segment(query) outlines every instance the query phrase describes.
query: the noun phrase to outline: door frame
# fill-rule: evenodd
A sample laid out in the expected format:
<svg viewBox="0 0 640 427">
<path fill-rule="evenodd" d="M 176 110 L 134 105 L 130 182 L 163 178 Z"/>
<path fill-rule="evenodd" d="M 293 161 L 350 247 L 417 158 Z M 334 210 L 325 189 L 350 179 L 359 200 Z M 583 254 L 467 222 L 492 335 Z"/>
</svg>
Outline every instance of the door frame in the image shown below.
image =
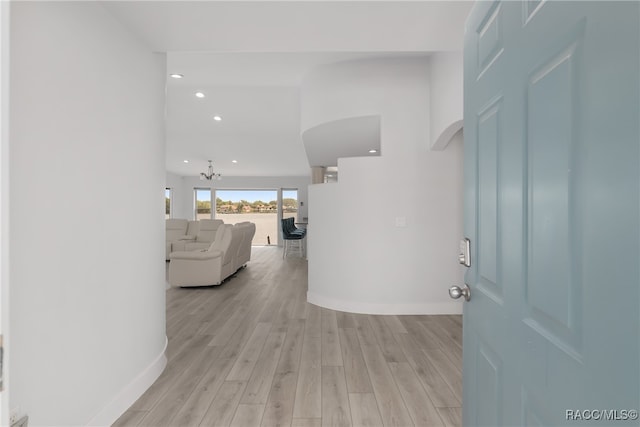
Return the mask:
<svg viewBox="0 0 640 427">
<path fill-rule="evenodd" d="M 1 374 L 3 383 L 0 392 L 0 425 L 10 425 L 9 392 L 9 353 L 6 349 L 10 346 L 9 323 L 9 202 L 9 104 L 10 42 L 10 2 L 0 0 L 0 149 L 0 333 L 3 337 Z"/>
</svg>

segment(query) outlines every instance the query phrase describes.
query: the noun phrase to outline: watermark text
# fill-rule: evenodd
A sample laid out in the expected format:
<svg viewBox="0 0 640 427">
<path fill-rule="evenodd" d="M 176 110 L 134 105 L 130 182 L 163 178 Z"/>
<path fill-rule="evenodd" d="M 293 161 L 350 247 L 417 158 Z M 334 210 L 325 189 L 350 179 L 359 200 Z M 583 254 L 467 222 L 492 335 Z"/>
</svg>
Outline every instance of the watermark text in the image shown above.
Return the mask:
<svg viewBox="0 0 640 427">
<path fill-rule="evenodd" d="M 638 420 L 638 410 L 632 409 L 567 409 L 565 417 L 569 421 L 583 421 L 581 420 L 590 421 L 621 421 Z"/>
</svg>

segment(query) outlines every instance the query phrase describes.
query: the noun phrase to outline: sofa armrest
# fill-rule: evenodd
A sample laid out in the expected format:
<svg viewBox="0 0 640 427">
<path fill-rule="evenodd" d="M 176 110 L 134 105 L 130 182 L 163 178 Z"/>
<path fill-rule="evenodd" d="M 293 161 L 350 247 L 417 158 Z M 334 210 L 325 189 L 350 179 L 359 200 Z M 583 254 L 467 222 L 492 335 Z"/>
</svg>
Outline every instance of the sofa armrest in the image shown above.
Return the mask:
<svg viewBox="0 0 640 427">
<path fill-rule="evenodd" d="M 211 245 L 210 243 L 205 243 L 199 242 L 195 241 L 197 242 L 186 242 L 184 245 L 184 249 L 181 249 L 181 251 L 196 251 L 207 250 L 209 249 Z"/>
<path fill-rule="evenodd" d="M 187 241 L 177 240 L 179 241 L 175 241 L 171 242 L 171 251 L 172 253 L 175 252 L 185 251 L 186 249 L 186 245 Z"/>
<path fill-rule="evenodd" d="M 220 250 L 212 250 L 207 252 L 217 255 L 215 256 L 217 257 L 222 257 L 224 256 L 224 252 Z"/>
<path fill-rule="evenodd" d="M 223 254 L 222 251 L 215 250 L 213 251 L 208 251 L 204 250 L 202 251 L 183 251 L 173 252 L 169 255 L 171 260 L 175 259 L 194 260 L 206 260 L 218 258 L 222 257 Z"/>
</svg>

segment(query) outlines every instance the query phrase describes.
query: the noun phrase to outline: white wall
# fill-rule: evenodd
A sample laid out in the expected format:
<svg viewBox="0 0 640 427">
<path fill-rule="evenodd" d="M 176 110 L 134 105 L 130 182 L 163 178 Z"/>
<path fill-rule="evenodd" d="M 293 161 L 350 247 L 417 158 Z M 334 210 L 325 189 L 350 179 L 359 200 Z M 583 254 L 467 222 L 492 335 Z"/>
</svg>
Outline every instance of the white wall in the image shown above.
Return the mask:
<svg viewBox="0 0 640 427">
<path fill-rule="evenodd" d="M 193 188 L 206 188 L 210 187 L 222 190 L 263 189 L 298 188 L 298 200 L 304 204 L 299 207 L 299 217 L 302 218 L 308 216 L 308 186 L 311 182 L 310 176 L 302 177 L 245 177 L 223 176 L 222 180 L 212 182 L 206 181 L 202 181 L 197 177 L 180 177 L 171 173 L 167 173 L 166 180 L 167 186 L 174 189 L 175 198 L 174 205 L 175 213 L 174 217 L 179 218 L 193 219 L 194 215 L 193 204 Z"/>
<path fill-rule="evenodd" d="M 10 237 L 11 345 L 10 349 L 12 385 L 9 405 L 30 416 L 30 425 L 69 426 L 110 424 L 164 368 L 165 327 L 165 270 L 163 233 L 164 153 L 163 115 L 164 103 L 164 57 L 156 55 L 125 31 L 97 2 L 17 2 L 12 4 L 11 26 Z"/>
<path fill-rule="evenodd" d="M 9 72 L 9 46 L 10 2 L 0 2 L 0 312 L 0 332 L 3 336 L 3 344 L 5 349 L 10 347 L 9 316 L 9 202 Z M 11 363 L 9 354 L 5 351 L 2 366 L 3 391 L 0 395 L 0 425 L 9 425 L 9 401 L 8 396 L 10 384 L 9 371 L 8 367 Z"/>
<path fill-rule="evenodd" d="M 458 242 L 462 235 L 462 142 L 459 138 L 443 151 L 429 151 L 429 61 L 425 58 L 409 59 L 356 61 L 326 66 L 315 71 L 304 79 L 302 91 L 302 131 L 330 120 L 373 114 L 381 114 L 381 157 L 341 158 L 338 163 L 339 183 L 311 185 L 309 193 L 309 301 L 330 308 L 356 312 L 409 314 L 461 313 L 462 304 L 449 298 L 447 291 L 452 284 L 462 283 L 462 270 L 457 262 Z"/>
<path fill-rule="evenodd" d="M 190 192 L 185 186 L 184 178 L 174 173 L 166 172 L 166 187 L 171 188 L 172 190 L 172 195 L 171 208 L 173 209 L 172 218 L 182 218 L 191 219 L 193 215 L 192 189 Z"/>
<path fill-rule="evenodd" d="M 463 57 L 462 52 L 441 52 L 433 54 L 429 57 L 430 64 L 429 81 L 431 90 L 430 97 L 430 138 L 431 148 L 435 150 L 443 150 L 458 131 L 462 129 L 463 113 Z"/>
</svg>

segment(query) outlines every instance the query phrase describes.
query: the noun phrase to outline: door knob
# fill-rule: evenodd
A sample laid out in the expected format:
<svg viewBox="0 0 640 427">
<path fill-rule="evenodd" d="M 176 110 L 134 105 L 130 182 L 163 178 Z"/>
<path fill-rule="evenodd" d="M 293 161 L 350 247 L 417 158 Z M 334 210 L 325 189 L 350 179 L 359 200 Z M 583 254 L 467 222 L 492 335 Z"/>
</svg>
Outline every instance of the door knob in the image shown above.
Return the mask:
<svg viewBox="0 0 640 427">
<path fill-rule="evenodd" d="M 470 300 L 470 288 L 466 285 L 464 285 L 463 289 L 458 286 L 453 286 L 449 288 L 449 294 L 452 299 L 457 299 L 461 297 L 462 296 L 464 296 L 465 300 L 468 301 Z"/>
</svg>

